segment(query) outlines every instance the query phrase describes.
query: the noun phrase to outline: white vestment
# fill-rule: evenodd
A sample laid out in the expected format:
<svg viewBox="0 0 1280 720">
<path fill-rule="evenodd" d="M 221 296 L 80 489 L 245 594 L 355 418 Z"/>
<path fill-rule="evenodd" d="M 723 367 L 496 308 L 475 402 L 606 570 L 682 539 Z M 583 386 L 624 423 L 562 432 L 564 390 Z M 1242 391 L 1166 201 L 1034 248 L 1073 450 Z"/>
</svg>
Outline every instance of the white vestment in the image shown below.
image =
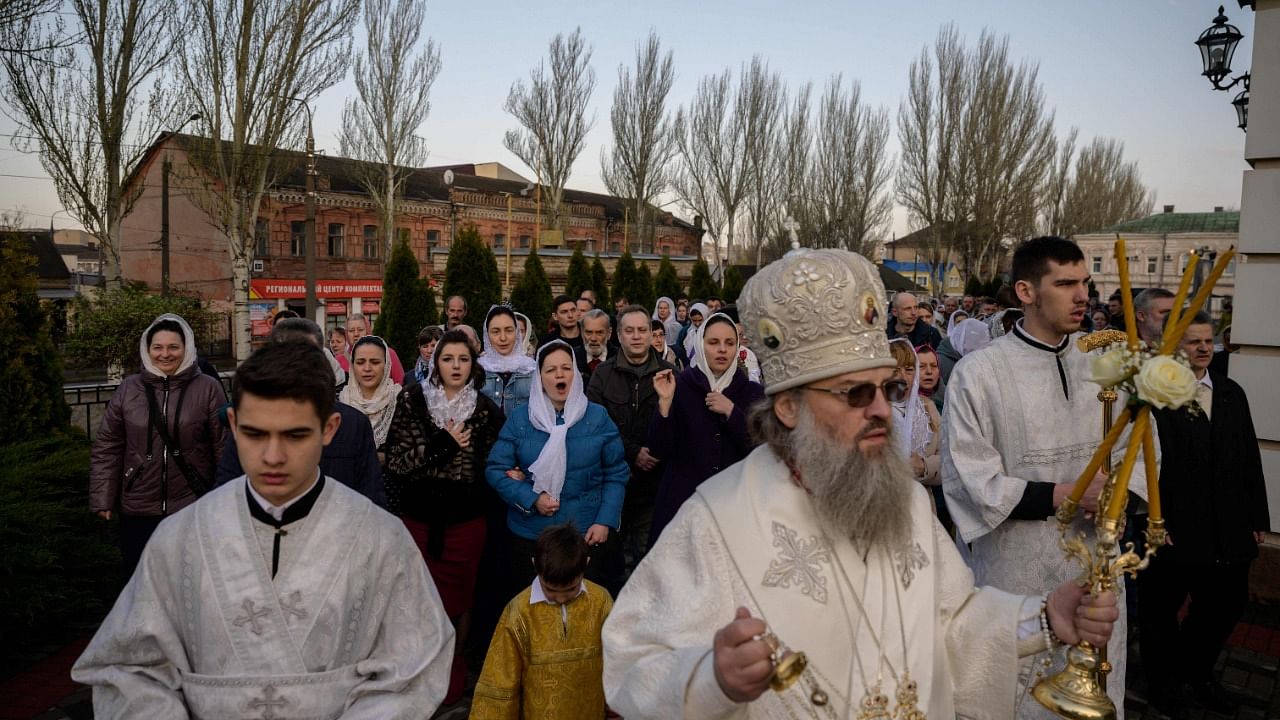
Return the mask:
<svg viewBox="0 0 1280 720">
<path fill-rule="evenodd" d="M 871 632 L 884 644 L 887 664 L 902 673 L 904 627 L 910 676 L 919 686 L 920 707 L 931 718 L 1009 718 L 1014 710 L 1018 657 L 1043 651 L 1044 641 L 1038 631 L 1019 641 L 1016 627 L 1023 621 L 1037 622 L 1040 600 L 973 586 L 973 576 L 934 517 L 925 489 L 912 485 L 912 536 L 904 547 L 872 550 L 865 560 L 848 540 L 826 544 L 810 496 L 791 481 L 788 469 L 767 446 L 755 449 L 746 459 L 703 483 L 684 505 L 623 588 L 603 629 L 605 690 L 610 707 L 629 720 L 689 718 L 848 718 L 866 690 L 854 660 L 856 652 L 872 685 L 880 663 Z M 739 605 L 765 621 L 784 644 L 807 655 L 809 667 L 800 681 L 783 693 L 768 691 L 753 703 L 736 705 L 725 696 L 714 677 L 712 650 L 715 631 L 732 621 Z M 881 690 L 892 699 L 897 686 L 886 667 Z M 829 696 L 825 707 L 812 703 L 815 687 Z M 872 617 L 860 620 L 854 592 Z"/>
<path fill-rule="evenodd" d="M 402 522 L 342 484 L 328 478 L 309 515 L 284 527 L 278 573 L 271 578 L 274 528 L 250 517 L 244 477 L 220 487 L 162 523 L 147 545 L 138 568 L 72 672 L 73 679 L 92 686 L 96 718 L 228 719 L 233 718 L 422 718 L 430 716 L 445 695 L 453 653 L 454 632 L 420 554 Z"/>
<path fill-rule="evenodd" d="M 1089 356 L 1076 348 L 1073 335 L 1059 353 L 1033 346 L 1013 332 L 962 359 L 953 370 L 946 394 L 940 473 L 946 501 L 962 542 L 969 543 L 968 561 L 978 582 L 1028 594 L 1046 594 L 1062 583 L 1080 578 L 1083 568 L 1064 554 L 1058 522 L 1051 516 L 1042 520 L 1009 519 L 1029 483 L 1073 484 L 1089 462 L 1102 438 L 1102 405 L 1097 397 L 1101 388 L 1090 379 Z M 1114 669 L 1108 679 L 1108 691 L 1122 719 L 1126 660 L 1126 622 L 1121 582 L 1119 588 L 1121 613 L 1108 646 L 1108 658 Z M 1093 520 L 1085 521 L 1080 510 L 1071 531 L 1083 533 L 1091 550 L 1097 541 Z M 1056 718 L 1030 698 L 1019 706 L 1019 718 Z M 1129 488 L 1142 499 L 1147 495 L 1142 461 L 1137 462 Z M 1020 673 L 1024 693 L 1038 666 L 1024 660 Z M 1118 468 L 1127 441 L 1127 430 L 1112 453 Z M 1050 674 L 1065 666 L 1065 649 L 1058 649 Z M 1123 394 L 1114 412 L 1123 408 Z M 1064 378 L 1069 397 L 1064 397 Z"/>
</svg>

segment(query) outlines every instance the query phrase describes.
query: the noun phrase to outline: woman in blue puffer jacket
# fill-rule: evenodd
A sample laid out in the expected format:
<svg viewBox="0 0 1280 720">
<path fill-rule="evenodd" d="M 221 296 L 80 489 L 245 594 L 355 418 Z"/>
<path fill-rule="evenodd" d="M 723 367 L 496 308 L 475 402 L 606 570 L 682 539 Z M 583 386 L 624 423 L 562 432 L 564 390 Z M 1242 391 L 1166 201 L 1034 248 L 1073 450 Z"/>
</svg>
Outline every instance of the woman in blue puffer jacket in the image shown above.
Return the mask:
<svg viewBox="0 0 1280 720">
<path fill-rule="evenodd" d="M 486 479 L 508 506 L 507 525 L 511 533 L 511 589 L 523 589 L 536 575 L 531 561 L 537 536 L 546 527 L 569 522 L 585 535 L 593 560 L 587 568 L 587 578 L 599 583 L 608 564 L 600 560 L 614 548 L 629 471 L 620 434 L 604 407 L 587 400 L 571 347 L 562 341 L 552 341 L 537 352 L 538 378 L 531 390 L 528 404 L 516 407 L 506 421 L 488 457 Z"/>
</svg>

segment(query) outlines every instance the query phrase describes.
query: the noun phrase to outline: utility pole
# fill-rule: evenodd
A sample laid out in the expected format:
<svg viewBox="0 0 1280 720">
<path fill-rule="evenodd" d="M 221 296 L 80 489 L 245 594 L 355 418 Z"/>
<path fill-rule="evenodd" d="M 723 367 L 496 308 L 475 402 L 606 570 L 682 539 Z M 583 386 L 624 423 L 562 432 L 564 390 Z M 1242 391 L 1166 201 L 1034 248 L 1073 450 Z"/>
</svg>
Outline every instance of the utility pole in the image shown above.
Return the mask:
<svg viewBox="0 0 1280 720">
<path fill-rule="evenodd" d="M 506 298 L 509 300 L 512 289 L 511 284 L 511 245 L 513 241 L 512 232 L 512 218 L 513 196 L 511 192 L 502 192 L 501 194 L 507 197 L 507 231 L 505 241 L 505 281 L 504 285 Z"/>
<path fill-rule="evenodd" d="M 161 295 L 167 297 L 170 293 L 170 254 L 169 187 L 169 180 L 172 169 L 170 154 L 167 150 L 162 163 L 161 194 L 161 233 L 160 238 L 161 260 Z M 170 134 L 170 140 L 189 123 L 200 119 L 201 115 L 197 113 L 192 115 Z"/>
<path fill-rule="evenodd" d="M 307 169 L 305 179 L 305 217 L 304 234 L 305 311 L 307 319 L 316 321 L 317 302 L 316 255 L 316 180 L 317 174 L 312 112 L 307 102 L 298 97 L 281 97 L 283 99 L 299 103 L 307 113 L 307 134 L 306 143 Z"/>
</svg>

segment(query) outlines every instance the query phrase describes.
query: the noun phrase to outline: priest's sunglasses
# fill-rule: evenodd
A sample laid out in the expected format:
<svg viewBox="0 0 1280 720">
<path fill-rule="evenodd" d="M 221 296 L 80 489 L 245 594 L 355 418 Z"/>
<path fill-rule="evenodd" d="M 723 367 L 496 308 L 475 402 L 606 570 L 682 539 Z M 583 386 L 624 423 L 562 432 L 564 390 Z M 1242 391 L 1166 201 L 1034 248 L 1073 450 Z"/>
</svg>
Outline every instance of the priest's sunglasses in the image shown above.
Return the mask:
<svg viewBox="0 0 1280 720">
<path fill-rule="evenodd" d="M 828 392 L 835 395 L 843 395 L 850 408 L 864 408 L 870 405 L 875 399 L 877 391 L 882 391 L 887 402 L 892 403 L 902 402 L 906 397 L 909 388 L 906 382 L 900 379 L 891 379 L 880 385 L 872 383 L 861 383 L 848 388 L 842 389 L 827 387 L 804 386 L 811 391 Z"/>
</svg>

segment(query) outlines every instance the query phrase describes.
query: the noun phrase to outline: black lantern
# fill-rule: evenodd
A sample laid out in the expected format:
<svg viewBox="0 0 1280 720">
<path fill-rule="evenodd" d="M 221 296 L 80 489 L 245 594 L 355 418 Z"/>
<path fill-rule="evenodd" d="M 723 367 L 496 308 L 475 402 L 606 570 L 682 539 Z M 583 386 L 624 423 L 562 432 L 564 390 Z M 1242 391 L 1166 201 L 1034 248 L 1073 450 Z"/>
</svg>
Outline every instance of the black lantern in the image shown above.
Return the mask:
<svg viewBox="0 0 1280 720">
<path fill-rule="evenodd" d="M 1248 109 L 1249 102 L 1248 75 L 1245 75 L 1245 89 L 1235 96 L 1232 102 L 1237 114 L 1238 120 L 1238 127 L 1243 131 L 1247 131 Z"/>
<path fill-rule="evenodd" d="M 1201 33 L 1195 43 L 1200 49 L 1204 70 L 1202 75 L 1208 78 L 1216 89 L 1225 89 L 1220 82 L 1230 75 L 1232 59 L 1237 45 L 1243 36 L 1237 27 L 1229 24 L 1222 5 L 1220 6 L 1212 26 Z"/>
</svg>

